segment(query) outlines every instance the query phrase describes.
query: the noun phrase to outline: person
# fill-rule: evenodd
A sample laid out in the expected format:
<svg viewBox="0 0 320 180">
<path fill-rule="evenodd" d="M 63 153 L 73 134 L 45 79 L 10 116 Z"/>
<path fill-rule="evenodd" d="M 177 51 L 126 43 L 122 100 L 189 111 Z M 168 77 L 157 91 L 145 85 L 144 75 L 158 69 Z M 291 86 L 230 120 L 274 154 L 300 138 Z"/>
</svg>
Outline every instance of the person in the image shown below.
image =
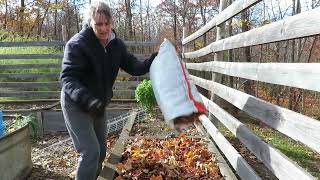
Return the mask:
<svg viewBox="0 0 320 180">
<path fill-rule="evenodd" d="M 106 156 L 105 133 L 106 117 L 105 112 L 105 108 L 109 103 L 113 95 L 112 88 L 118 73 L 119 68 L 134 76 L 142 75 L 147 73 L 153 60 L 156 56 L 157 52 L 153 53 L 150 58 L 140 62 L 133 54 L 129 53 L 123 41 L 117 37 L 113 29 L 113 21 L 111 11 L 108 5 L 101 1 L 95 1 L 90 4 L 87 15 L 88 17 L 86 23 L 81 31 L 75 35 L 66 43 L 60 76 L 62 86 L 61 97 L 61 104 L 66 126 L 71 137 L 75 148 L 80 154 L 76 175 L 76 180 L 92 180 L 97 178 L 102 168 L 102 163 Z"/>
</svg>

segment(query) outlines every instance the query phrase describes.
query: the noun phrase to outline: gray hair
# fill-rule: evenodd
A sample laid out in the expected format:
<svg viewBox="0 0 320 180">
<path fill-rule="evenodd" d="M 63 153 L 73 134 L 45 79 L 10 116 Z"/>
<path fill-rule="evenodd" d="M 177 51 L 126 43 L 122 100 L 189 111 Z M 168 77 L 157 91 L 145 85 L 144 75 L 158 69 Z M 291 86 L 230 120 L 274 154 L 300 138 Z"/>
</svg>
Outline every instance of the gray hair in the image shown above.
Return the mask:
<svg viewBox="0 0 320 180">
<path fill-rule="evenodd" d="M 104 2 L 100 0 L 96 0 L 92 1 L 87 11 L 86 18 L 86 22 L 88 26 L 91 26 L 91 19 L 97 15 L 104 15 L 111 24 L 113 23 L 112 13 L 110 7 Z"/>
</svg>

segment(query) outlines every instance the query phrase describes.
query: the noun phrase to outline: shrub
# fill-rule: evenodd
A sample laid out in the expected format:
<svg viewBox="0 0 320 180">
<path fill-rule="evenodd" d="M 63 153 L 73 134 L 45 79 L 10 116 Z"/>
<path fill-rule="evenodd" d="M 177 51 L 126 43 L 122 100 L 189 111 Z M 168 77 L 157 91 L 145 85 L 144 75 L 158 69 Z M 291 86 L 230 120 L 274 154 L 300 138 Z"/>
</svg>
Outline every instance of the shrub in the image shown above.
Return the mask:
<svg viewBox="0 0 320 180">
<path fill-rule="evenodd" d="M 153 114 L 154 112 L 154 108 L 156 105 L 156 100 L 153 91 L 152 87 L 151 80 L 143 80 L 137 87 L 135 91 L 135 97 L 136 101 L 140 104 L 147 113 Z"/>
</svg>

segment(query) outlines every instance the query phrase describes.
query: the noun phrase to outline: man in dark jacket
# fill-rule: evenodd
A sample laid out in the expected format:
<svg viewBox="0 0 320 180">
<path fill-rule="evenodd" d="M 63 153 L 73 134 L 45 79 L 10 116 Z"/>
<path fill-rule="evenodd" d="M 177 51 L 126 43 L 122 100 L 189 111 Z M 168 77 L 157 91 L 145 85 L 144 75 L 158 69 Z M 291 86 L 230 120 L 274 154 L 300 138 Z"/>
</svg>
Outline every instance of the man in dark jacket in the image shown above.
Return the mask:
<svg viewBox="0 0 320 180">
<path fill-rule="evenodd" d="M 123 41 L 116 37 L 112 29 L 112 17 L 110 9 L 105 3 L 97 1 L 91 4 L 89 9 L 87 25 L 78 33 L 70 39 L 66 45 L 62 65 L 62 71 L 60 77 L 62 84 L 61 103 L 65 121 L 67 128 L 76 149 L 80 154 L 79 164 L 77 170 L 76 179 L 81 180 L 91 180 L 96 179 L 100 172 L 102 167 L 102 163 L 106 155 L 105 136 L 105 108 L 110 101 L 113 95 L 112 88 L 120 67 L 131 75 L 142 75 L 148 72 L 151 64 L 157 53 L 153 53 L 151 57 L 144 61 L 140 61 L 130 53 L 128 51 Z"/>
</svg>

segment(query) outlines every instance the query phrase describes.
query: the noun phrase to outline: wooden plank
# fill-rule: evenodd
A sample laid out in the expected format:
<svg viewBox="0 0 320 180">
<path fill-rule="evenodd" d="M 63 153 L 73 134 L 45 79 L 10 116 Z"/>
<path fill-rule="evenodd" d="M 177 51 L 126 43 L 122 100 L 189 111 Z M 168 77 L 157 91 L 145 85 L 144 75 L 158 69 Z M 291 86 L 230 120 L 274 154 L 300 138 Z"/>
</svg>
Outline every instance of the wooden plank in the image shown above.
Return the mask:
<svg viewBox="0 0 320 180">
<path fill-rule="evenodd" d="M 3 88 L 29 88 L 46 87 L 54 87 L 58 88 L 61 87 L 61 83 L 58 81 L 52 81 L 50 82 L 0 82 L 0 87 Z M 120 87 L 126 87 L 130 88 L 135 87 L 141 82 L 139 81 L 117 81 L 113 84 L 115 88 Z"/>
<path fill-rule="evenodd" d="M 4 65 L 0 65 L 0 70 L 17 69 L 24 69 L 41 68 L 61 68 L 61 64 L 8 64 Z"/>
<path fill-rule="evenodd" d="M 28 42 L 0 42 L 0 47 L 18 47 L 35 46 L 64 46 L 65 44 L 65 42 L 61 41 L 30 41 Z"/>
<path fill-rule="evenodd" d="M 241 179 L 247 180 L 248 179 L 252 180 L 257 179 L 255 180 L 261 179 L 245 160 L 236 150 L 227 140 L 221 133 L 205 115 L 200 115 L 199 118 L 201 122 L 211 137 L 228 160 L 229 162 Z"/>
<path fill-rule="evenodd" d="M 114 146 L 113 150 L 110 155 L 108 160 L 107 163 L 112 165 L 113 167 L 118 163 L 121 161 L 122 154 L 124 150 L 125 143 L 133 126 L 137 113 L 138 112 L 134 111 L 131 114 L 131 115 L 124 127 L 119 137 L 119 138 Z M 99 176 L 101 178 L 108 179 L 112 180 L 115 174 L 115 170 L 109 167 L 111 165 L 103 167 L 103 168 Z"/>
<path fill-rule="evenodd" d="M 304 169 L 297 165 L 282 153 L 278 150 L 274 148 L 270 145 L 261 140 L 259 137 L 250 130 L 242 123 L 224 110 L 216 104 L 211 101 L 202 95 L 202 99 L 211 113 L 225 125 L 249 150 L 261 161 L 265 164 L 268 169 L 274 173 L 277 178 L 282 179 L 300 180 L 301 179 L 315 179 L 314 177 L 304 170 Z"/>
<path fill-rule="evenodd" d="M 127 45 L 125 46 L 143 46 L 141 47 L 155 46 L 160 45 L 161 42 L 157 41 L 125 41 L 123 42 Z"/>
<path fill-rule="evenodd" d="M 320 7 L 314 9 L 307 12 L 304 12 L 294 16 L 286 18 L 286 19 L 279 21 L 242 33 L 236 35 L 225 39 L 214 42 L 203 48 L 196 51 L 185 53 L 183 55 L 184 58 L 195 58 L 199 57 L 215 52 L 232 49 L 251 46 L 286 40 L 305 37 L 320 34 L 320 27 L 319 29 L 320 21 Z"/>
<path fill-rule="evenodd" d="M 214 72 L 242 78 L 260 81 L 269 83 L 301 88 L 320 92 L 320 83 L 314 83 L 316 82 L 320 82 L 320 63 L 247 63 L 225 62 L 205 62 L 203 63 L 186 63 L 186 68 L 190 69 L 202 71 L 212 71 Z"/>
<path fill-rule="evenodd" d="M 64 46 L 65 44 L 65 42 L 63 41 L 30 41 L 28 42 L 0 42 L 0 47 L 18 47 L 35 46 Z M 124 41 L 124 43 L 128 46 L 155 46 L 161 44 L 157 41 Z"/>
<path fill-rule="evenodd" d="M 60 72 L 48 72 L 46 73 L 0 73 L 0 78 L 36 78 L 53 77 L 57 77 L 57 79 L 60 75 Z M 144 75 L 140 76 L 133 76 L 125 72 L 121 71 L 118 73 L 118 77 L 131 78 L 131 77 L 140 78 L 148 78 L 149 76 L 149 74 Z"/>
<path fill-rule="evenodd" d="M 18 78 L 16 79 L 21 78 L 41 78 L 52 77 L 56 77 L 58 78 L 60 74 L 59 72 L 48 72 L 46 73 L 2 73 L 0 74 L 0 78 Z"/>
<path fill-rule="evenodd" d="M 0 90 L 0 97 L 60 97 L 60 91 L 8 91 Z M 113 93 L 114 96 L 123 96 L 133 98 L 134 96 L 134 90 L 115 90 Z"/>
<path fill-rule="evenodd" d="M 46 102 L 56 102 L 61 100 L 59 99 L 33 99 L 31 100 L 10 100 L 0 101 L 0 104 L 13 104 L 17 103 L 15 104 L 24 103 L 29 103 Z M 136 103 L 136 100 L 134 99 L 111 99 L 111 102 L 122 103 Z"/>
<path fill-rule="evenodd" d="M 63 55 L 61 54 L 0 54 L 0 59 L 62 59 Z"/>
<path fill-rule="evenodd" d="M 197 130 L 201 135 L 205 137 L 205 138 L 208 142 L 208 150 L 215 155 L 216 162 L 215 162 L 218 166 L 222 175 L 223 176 L 225 180 L 234 180 L 238 179 L 235 175 L 232 170 L 229 166 L 220 152 L 218 148 L 211 140 L 208 133 L 206 132 L 204 128 L 200 122 L 199 122 L 194 123 L 194 124 Z"/>
<path fill-rule="evenodd" d="M 249 8 L 255 4 L 261 1 L 262 0 L 238 0 L 234 2 L 224 10 L 220 13 L 211 19 L 208 23 L 192 34 L 184 39 L 183 38 L 182 45 L 184 45 L 194 40 L 203 35 L 211 29 L 215 27 L 215 26 L 219 26 L 219 25 L 233 17 L 238 14 L 244 10 Z"/>
<path fill-rule="evenodd" d="M 3 88 L 28 88 L 45 87 L 61 87 L 61 86 L 59 81 L 53 81 L 51 82 L 0 82 L 0 87 Z"/>
<path fill-rule="evenodd" d="M 309 117 L 290 110 L 267 102 L 255 97 L 242 92 L 220 84 L 193 76 L 191 76 L 192 80 L 198 85 L 204 88 L 213 92 L 219 96 L 232 104 L 238 108 L 246 112 L 253 117 L 258 119 L 275 129 L 288 136 L 294 139 L 303 143 L 319 153 L 320 151 L 320 121 L 318 121 Z"/>
<path fill-rule="evenodd" d="M 63 58 L 63 54 L 0 54 L 0 59 L 61 59 Z M 148 54 L 134 54 L 134 55 L 137 59 L 141 61 L 146 59 L 150 57 L 150 55 Z"/>
</svg>

